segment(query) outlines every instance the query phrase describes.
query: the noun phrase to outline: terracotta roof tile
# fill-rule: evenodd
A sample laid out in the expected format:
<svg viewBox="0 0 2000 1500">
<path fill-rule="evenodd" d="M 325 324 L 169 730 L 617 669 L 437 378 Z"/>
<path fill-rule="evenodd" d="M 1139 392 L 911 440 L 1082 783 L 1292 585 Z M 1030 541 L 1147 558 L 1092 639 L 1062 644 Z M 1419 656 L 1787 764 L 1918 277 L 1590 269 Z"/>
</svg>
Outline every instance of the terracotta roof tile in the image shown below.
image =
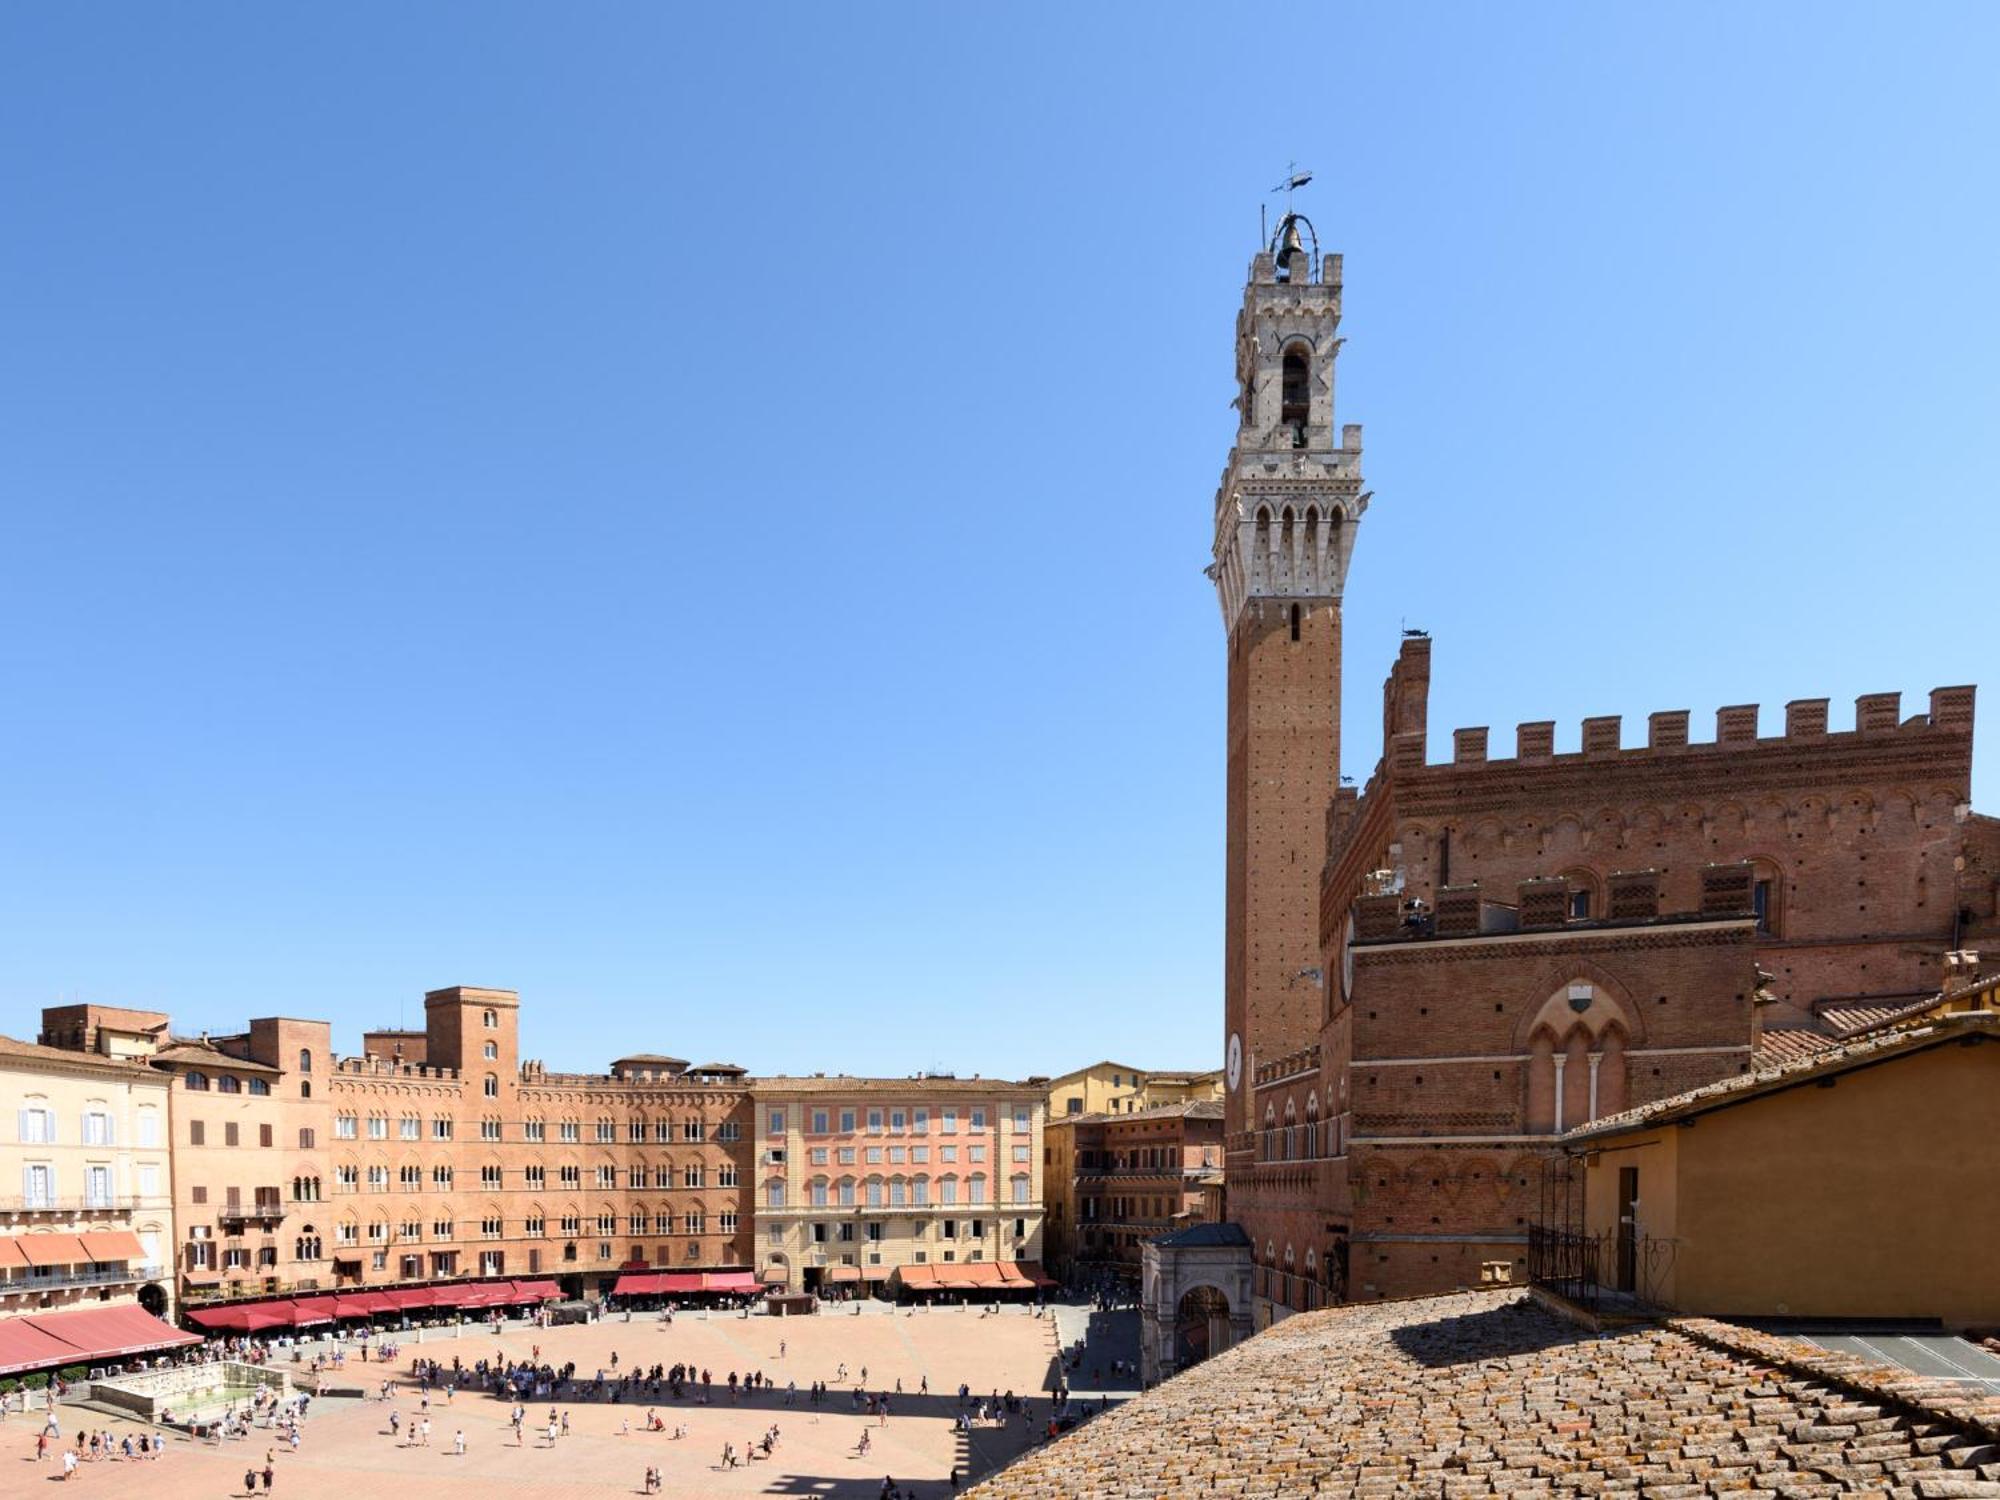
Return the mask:
<svg viewBox="0 0 2000 1500">
<path fill-rule="evenodd" d="M 1978 1463 L 2000 1417 L 2000 1398 L 1952 1393 L 1920 1398 L 1924 1421 L 1904 1421 L 1903 1387 L 1877 1399 L 1867 1386 L 1834 1385 L 1815 1378 L 1806 1352 L 1781 1340 L 1740 1341 L 1710 1325 L 1589 1334 L 1512 1291 L 1361 1305 L 1293 1316 L 1029 1454 L 968 1492 L 988 1500 L 1105 1500 L 1141 1496 L 1415 1496 L 1822 1494 L 1970 1495 L 1992 1493 L 1980 1470 L 1947 1466 L 1940 1453 L 1964 1450 Z"/>
<path fill-rule="evenodd" d="M 1870 1033 L 1796 1058 L 1760 1065 L 1749 1072 L 1597 1120 L 1561 1136 L 1562 1141 L 1584 1141 L 1623 1130 L 1689 1116 L 1756 1094 L 1790 1087 L 1807 1078 L 1834 1073 L 1904 1051 L 1913 1051 L 1975 1032 L 2000 1035 L 2000 1015 L 1987 1010 L 1941 1016 L 1923 1025 Z"/>
</svg>

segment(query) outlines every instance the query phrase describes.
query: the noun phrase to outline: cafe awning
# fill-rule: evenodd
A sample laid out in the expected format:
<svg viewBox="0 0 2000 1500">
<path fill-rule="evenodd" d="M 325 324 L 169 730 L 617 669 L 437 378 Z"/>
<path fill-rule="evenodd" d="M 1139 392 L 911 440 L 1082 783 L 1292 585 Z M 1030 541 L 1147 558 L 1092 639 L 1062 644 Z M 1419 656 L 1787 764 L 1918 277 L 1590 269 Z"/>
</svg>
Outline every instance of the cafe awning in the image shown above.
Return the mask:
<svg viewBox="0 0 2000 1500">
<path fill-rule="evenodd" d="M 860 1268 L 852 1265 L 841 1264 L 827 1267 L 825 1278 L 829 1283 L 843 1283 L 858 1282 L 861 1278 Z"/>
<path fill-rule="evenodd" d="M 317 1296 L 292 1299 L 294 1326 L 311 1326 L 330 1323 L 338 1316 L 334 1298 L 330 1296 Z"/>
<path fill-rule="evenodd" d="M 30 1233 L 17 1236 L 14 1241 L 26 1256 L 31 1265 L 45 1267 L 88 1264 L 94 1259 L 75 1234 L 57 1232 L 53 1233 Z"/>
<path fill-rule="evenodd" d="M 132 1303 L 15 1316 L 0 1320 L 0 1374 L 73 1364 L 86 1365 L 133 1354 L 199 1343 L 201 1338 L 172 1327 Z"/>
<path fill-rule="evenodd" d="M 560 1300 L 563 1294 L 556 1282 L 549 1280 L 533 1280 L 523 1281 L 517 1280 L 512 1283 L 516 1299 L 522 1301 L 537 1301 Z"/>
<path fill-rule="evenodd" d="M 79 1236 L 82 1245 L 93 1261 L 102 1263 L 115 1262 L 144 1262 L 148 1258 L 145 1249 L 135 1234 L 128 1230 L 86 1231 Z"/>
<path fill-rule="evenodd" d="M 755 1275 L 747 1271 L 703 1272 L 703 1290 L 715 1292 L 748 1293 L 760 1290 L 760 1283 Z"/>
<path fill-rule="evenodd" d="M 624 1296 L 656 1294 L 661 1290 L 662 1274 L 653 1272 L 626 1272 L 619 1275 L 613 1289 L 613 1295 Z"/>
</svg>

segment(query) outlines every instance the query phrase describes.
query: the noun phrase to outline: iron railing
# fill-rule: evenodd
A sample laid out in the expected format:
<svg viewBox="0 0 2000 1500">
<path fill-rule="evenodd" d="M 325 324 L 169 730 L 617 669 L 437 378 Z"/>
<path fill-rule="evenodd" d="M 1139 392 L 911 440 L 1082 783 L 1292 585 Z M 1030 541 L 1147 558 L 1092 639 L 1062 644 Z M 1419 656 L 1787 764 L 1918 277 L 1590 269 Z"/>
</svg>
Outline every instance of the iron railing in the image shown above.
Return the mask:
<svg viewBox="0 0 2000 1500">
<path fill-rule="evenodd" d="M 1638 1233 L 1629 1228 L 1593 1234 L 1534 1224 L 1529 1229 L 1529 1282 L 1591 1312 L 1616 1311 L 1642 1313 L 1666 1310 L 1677 1242 Z"/>
</svg>

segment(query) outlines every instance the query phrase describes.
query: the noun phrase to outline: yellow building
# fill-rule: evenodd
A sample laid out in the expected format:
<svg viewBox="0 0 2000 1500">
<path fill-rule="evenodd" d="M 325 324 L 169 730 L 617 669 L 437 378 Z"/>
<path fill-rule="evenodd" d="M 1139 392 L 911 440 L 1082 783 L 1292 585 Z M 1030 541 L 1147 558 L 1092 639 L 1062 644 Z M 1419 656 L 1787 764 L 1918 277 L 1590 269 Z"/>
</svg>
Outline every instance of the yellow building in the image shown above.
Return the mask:
<svg viewBox="0 0 2000 1500">
<path fill-rule="evenodd" d="M 2000 1015 L 1962 1008 L 1963 992 L 1919 1022 L 1870 1033 L 1792 1064 L 1737 1077 L 1594 1123 L 1562 1138 L 1582 1169 L 1581 1212 L 1563 1243 L 1566 1274 L 1664 1311 L 1729 1318 L 1761 1317 L 1923 1319 L 1951 1328 L 2000 1327 L 2000 1130 Z M 1991 1002 L 1996 985 L 1979 987 Z"/>
<path fill-rule="evenodd" d="M 169 1079 L 142 1061 L 81 1053 L 0 1037 L 0 1097 L 10 1106 L 0 1113 L 0 1376 L 56 1365 L 89 1365 L 190 1340 L 156 1319 L 171 1311 L 174 1223 L 168 1125 Z"/>
<path fill-rule="evenodd" d="M 1222 1071 L 1150 1071 L 1108 1060 L 1057 1077 L 1047 1085 L 1047 1111 L 1049 1120 L 1092 1114 L 1128 1114 L 1155 1107 L 1224 1098 Z"/>
</svg>

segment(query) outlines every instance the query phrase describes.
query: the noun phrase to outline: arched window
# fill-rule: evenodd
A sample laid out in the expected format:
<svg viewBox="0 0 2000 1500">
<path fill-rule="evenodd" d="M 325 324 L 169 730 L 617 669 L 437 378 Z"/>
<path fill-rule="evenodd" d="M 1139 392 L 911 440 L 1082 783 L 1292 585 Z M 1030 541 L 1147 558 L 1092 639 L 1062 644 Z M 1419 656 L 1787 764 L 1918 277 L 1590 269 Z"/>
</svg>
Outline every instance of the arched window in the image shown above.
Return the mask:
<svg viewBox="0 0 2000 1500">
<path fill-rule="evenodd" d="M 300 1084 L 300 1098 L 309 1100 L 312 1096 L 312 1086 L 310 1081 L 302 1080 Z"/>
<path fill-rule="evenodd" d="M 271 1092 L 269 1082 L 261 1078 L 253 1078 L 248 1081 L 248 1093 L 255 1096 L 268 1096 Z"/>
<path fill-rule="evenodd" d="M 499 1094 L 499 1083 L 497 1075 L 489 1073 L 484 1077 L 482 1087 L 484 1098 L 497 1098 Z"/>
<path fill-rule="evenodd" d="M 1302 346 L 1295 345 L 1285 350 L 1282 367 L 1281 424 L 1292 431 L 1292 447 L 1301 448 L 1306 446 L 1306 427 L 1309 421 L 1310 405 L 1310 361 L 1308 351 Z"/>
<path fill-rule="evenodd" d="M 497 1060 L 498 1054 L 497 1043 L 489 1041 L 484 1044 L 483 1051 L 483 1057 L 487 1060 Z"/>
<path fill-rule="evenodd" d="M 184 1075 L 184 1087 L 190 1090 L 205 1091 L 210 1088 L 210 1082 L 206 1074 L 199 1071 L 191 1070 Z"/>
<path fill-rule="evenodd" d="M 300 1049 L 298 1056 L 298 1067 L 299 1071 L 308 1073 L 312 1071 L 313 1063 L 313 1055 L 311 1049 Z"/>
<path fill-rule="evenodd" d="M 491 1029 L 498 1028 L 497 1014 L 494 1010 L 488 1009 L 483 1012 L 482 1023 L 486 1028 Z"/>
</svg>

